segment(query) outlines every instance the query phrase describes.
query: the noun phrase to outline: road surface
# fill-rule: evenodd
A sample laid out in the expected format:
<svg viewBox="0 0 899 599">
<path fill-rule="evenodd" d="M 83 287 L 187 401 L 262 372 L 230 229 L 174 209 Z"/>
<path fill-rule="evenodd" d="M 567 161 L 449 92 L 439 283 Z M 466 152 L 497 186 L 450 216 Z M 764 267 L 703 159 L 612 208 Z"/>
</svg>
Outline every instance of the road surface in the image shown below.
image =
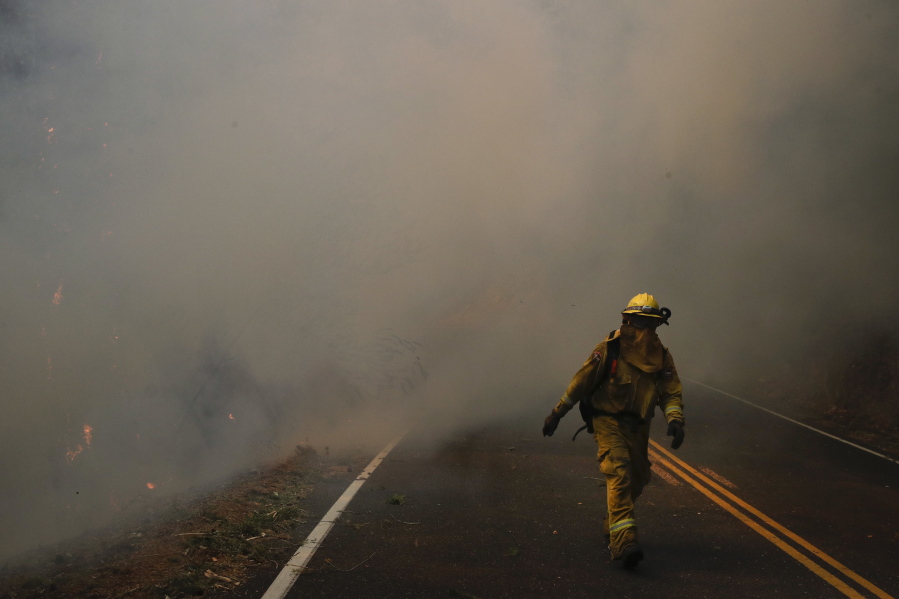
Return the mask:
<svg viewBox="0 0 899 599">
<path fill-rule="evenodd" d="M 605 507 L 605 490 L 595 461 L 596 444 L 583 432 L 575 443 L 569 437 L 580 424 L 576 410 L 568 415 L 553 438 L 541 437 L 542 411 L 526 418 L 459 433 L 435 448 L 424 430 L 411 431 L 387 456 L 361 488 L 286 596 L 291 598 L 322 597 L 476 597 L 481 599 L 523 597 L 661 597 L 665 599 L 739 597 L 899 597 L 899 466 L 696 385 L 686 385 L 687 435 L 682 449 L 672 453 L 661 417 L 653 423 L 653 479 L 638 503 L 637 518 L 646 559 L 631 573 L 610 560 L 599 529 Z M 261 596 L 275 574 L 253 583 L 242 592 Z"/>
</svg>

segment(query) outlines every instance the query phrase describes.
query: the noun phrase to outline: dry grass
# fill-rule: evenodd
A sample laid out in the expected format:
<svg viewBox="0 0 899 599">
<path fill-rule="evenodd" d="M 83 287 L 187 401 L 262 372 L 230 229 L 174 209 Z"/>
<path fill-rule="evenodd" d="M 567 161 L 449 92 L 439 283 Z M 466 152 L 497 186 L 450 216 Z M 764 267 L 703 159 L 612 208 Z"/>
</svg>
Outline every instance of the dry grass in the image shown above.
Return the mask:
<svg viewBox="0 0 899 599">
<path fill-rule="evenodd" d="M 90 533 L 76 540 L 32 553 L 4 567 L 0 581 L 0 599 L 107 599 L 178 598 L 208 594 L 213 589 L 235 589 L 252 574 L 253 569 L 263 567 L 274 569 L 277 564 L 271 557 L 294 545 L 289 532 L 308 515 L 304 501 L 312 489 L 315 481 L 326 475 L 323 462 L 312 449 L 300 447 L 296 455 L 260 472 L 249 473 L 221 488 L 187 504 L 174 503 L 152 523 L 121 522 L 103 531 Z"/>
</svg>

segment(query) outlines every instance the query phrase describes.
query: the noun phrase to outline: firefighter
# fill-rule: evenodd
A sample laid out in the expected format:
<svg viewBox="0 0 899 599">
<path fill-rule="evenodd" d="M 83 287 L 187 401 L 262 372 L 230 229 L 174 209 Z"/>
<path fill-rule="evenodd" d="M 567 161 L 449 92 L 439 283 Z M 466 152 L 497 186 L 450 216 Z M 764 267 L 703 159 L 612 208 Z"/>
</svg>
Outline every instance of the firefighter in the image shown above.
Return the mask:
<svg viewBox="0 0 899 599">
<path fill-rule="evenodd" d="M 543 436 L 552 436 L 562 417 L 578 402 L 587 429 L 597 441 L 599 467 L 606 480 L 608 510 L 602 525 L 613 560 L 621 560 L 624 568 L 633 569 L 644 557 L 638 542 L 634 504 L 650 478 L 650 463 L 648 459 L 648 443 L 651 420 L 658 404 L 668 424 L 667 435 L 673 437 L 671 449 L 679 449 L 684 439 L 684 422 L 681 384 L 671 355 L 662 344 L 656 332 L 657 327 L 667 323 L 672 311 L 660 307 L 652 295 L 641 293 L 633 298 L 622 312 L 623 324 L 596 347 L 589 358 L 573 378 L 561 400 L 544 421 Z"/>
</svg>

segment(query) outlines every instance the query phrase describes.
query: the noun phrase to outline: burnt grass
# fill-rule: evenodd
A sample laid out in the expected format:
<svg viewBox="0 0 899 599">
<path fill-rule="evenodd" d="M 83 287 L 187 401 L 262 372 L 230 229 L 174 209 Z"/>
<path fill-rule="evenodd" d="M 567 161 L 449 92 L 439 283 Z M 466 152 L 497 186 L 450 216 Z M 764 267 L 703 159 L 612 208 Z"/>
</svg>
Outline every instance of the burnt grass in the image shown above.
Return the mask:
<svg viewBox="0 0 899 599">
<path fill-rule="evenodd" d="M 337 470 L 347 471 L 348 465 L 335 466 L 307 446 L 298 446 L 293 456 L 260 469 L 247 472 L 189 501 L 169 497 L 166 509 L 157 509 L 152 517 L 130 515 L 104 529 L 87 533 L 75 539 L 17 557 L 0 566 L 0 599 L 105 599 L 178 598 L 198 596 L 229 596 L 260 567 L 275 571 L 297 546 L 296 528 L 311 517 L 307 499 L 319 482 Z"/>
</svg>

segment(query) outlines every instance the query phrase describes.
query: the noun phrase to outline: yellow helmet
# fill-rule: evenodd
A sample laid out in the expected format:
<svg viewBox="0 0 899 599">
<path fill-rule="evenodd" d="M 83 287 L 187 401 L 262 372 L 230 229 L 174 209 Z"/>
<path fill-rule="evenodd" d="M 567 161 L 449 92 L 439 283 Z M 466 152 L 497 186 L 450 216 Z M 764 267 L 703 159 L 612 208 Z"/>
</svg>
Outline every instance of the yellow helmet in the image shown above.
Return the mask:
<svg viewBox="0 0 899 599">
<path fill-rule="evenodd" d="M 667 308 L 660 308 L 658 303 L 653 296 L 647 293 L 640 293 L 632 298 L 629 302 L 627 306 L 622 312 L 623 315 L 638 315 L 656 318 L 661 319 L 665 325 L 672 312 Z"/>
</svg>

